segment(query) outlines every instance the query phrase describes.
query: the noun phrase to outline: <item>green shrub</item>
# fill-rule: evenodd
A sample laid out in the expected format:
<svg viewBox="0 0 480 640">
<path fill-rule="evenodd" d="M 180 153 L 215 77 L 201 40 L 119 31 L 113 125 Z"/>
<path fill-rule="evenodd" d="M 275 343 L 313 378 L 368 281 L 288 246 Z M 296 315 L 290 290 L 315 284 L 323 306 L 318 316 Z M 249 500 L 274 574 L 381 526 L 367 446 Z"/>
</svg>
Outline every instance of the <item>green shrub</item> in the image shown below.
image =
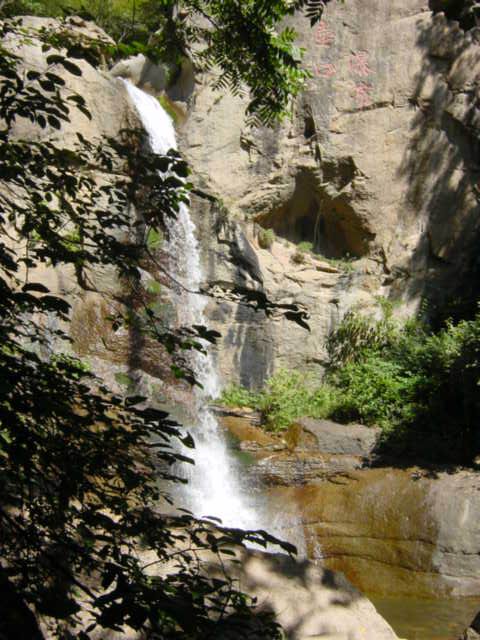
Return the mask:
<svg viewBox="0 0 480 640">
<path fill-rule="evenodd" d="M 258 394 L 238 385 L 230 385 L 224 389 L 219 399 L 219 402 L 224 405 L 230 407 L 248 407 L 254 409 L 259 409 L 259 396 Z"/>
<path fill-rule="evenodd" d="M 313 250 L 313 244 L 314 243 L 305 241 L 300 243 L 297 246 L 297 251 L 299 251 L 305 253 L 312 252 Z"/>
<path fill-rule="evenodd" d="M 174 106 L 171 100 L 164 93 L 157 98 L 159 103 L 169 116 L 172 120 L 174 124 L 178 124 L 179 116 L 178 112 L 176 111 Z"/>
<path fill-rule="evenodd" d="M 258 393 L 254 393 L 242 387 L 230 386 L 222 394 L 220 402 L 228 406 L 246 406 L 260 411 L 262 415 L 262 423 L 265 428 L 272 431 L 278 431 L 286 428 L 297 419 L 305 416 L 317 418 L 323 418 L 329 415 L 338 402 L 335 389 L 327 385 L 315 386 L 311 377 L 299 371 L 280 370 L 267 381 L 264 389 Z"/>
<path fill-rule="evenodd" d="M 284 429 L 301 417 L 325 418 L 331 413 L 338 400 L 334 389 L 327 385 L 314 385 L 314 380 L 303 372 L 297 371 L 280 370 L 267 381 L 265 388 L 260 395 L 259 407 L 262 414 L 262 422 L 268 430 L 276 431 Z"/>
<path fill-rule="evenodd" d="M 421 373 L 413 374 L 406 371 L 401 363 L 390 360 L 375 352 L 371 352 L 358 362 L 350 362 L 343 367 L 332 377 L 331 382 L 337 390 L 339 399 L 330 416 L 341 422 L 360 422 L 369 426 L 378 426 L 387 432 L 397 428 L 411 427 L 421 410 L 418 397 L 418 390 L 422 383 Z"/>
<path fill-rule="evenodd" d="M 471 462 L 479 452 L 480 438 L 478 426 L 480 422 L 480 314 L 473 320 L 447 324 L 442 330 L 434 334 L 420 321 L 410 320 L 402 324 L 392 318 L 390 305 L 383 306 L 383 316 L 379 321 L 352 312 L 347 315 L 329 340 L 331 362 L 323 382 L 319 383 L 303 372 L 281 370 L 269 379 L 261 392 L 253 393 L 240 387 L 230 387 L 222 398 L 223 403 L 251 407 L 261 412 L 263 427 L 275 431 L 284 429 L 300 417 L 331 418 L 340 422 L 355 422 L 382 427 L 385 442 L 390 448 L 415 454 L 419 453 L 425 458 Z M 427 444 L 420 443 L 420 434 Z"/>
<path fill-rule="evenodd" d="M 351 361 L 360 359 L 368 351 L 381 349 L 393 344 L 398 338 L 400 330 L 400 325 L 384 312 L 381 320 L 377 320 L 371 316 L 363 315 L 355 311 L 348 311 L 337 329 L 331 333 L 327 340 L 327 349 L 331 368 L 337 368 Z"/>
<path fill-rule="evenodd" d="M 339 402 L 332 410 L 332 418 L 342 421 L 356 420 L 368 425 L 379 425 L 387 435 L 396 432 L 416 446 L 418 432 L 431 435 L 430 442 L 446 456 L 450 447 L 453 458 L 469 463 L 479 451 L 480 437 L 478 426 L 480 419 L 480 316 L 454 324 L 450 321 L 438 333 L 433 333 L 421 322 L 412 319 L 402 325 L 394 321 L 384 309 L 384 318 L 376 321 L 352 313 L 347 315 L 338 329 L 330 338 L 329 347 L 331 362 L 327 380 L 337 390 Z M 435 457 L 435 451 L 423 451 L 427 457 Z"/>
<path fill-rule="evenodd" d="M 291 257 L 291 261 L 295 264 L 301 265 L 300 264 L 305 264 L 305 253 L 302 252 L 297 250 Z"/>
<path fill-rule="evenodd" d="M 61 17 L 67 12 L 71 14 L 82 11 L 86 11 L 99 23 L 108 27 L 110 21 L 117 19 L 131 20 L 134 3 L 130 0 L 13 0 L 12 4 L 7 6 L 10 11 L 14 11 L 18 13 L 28 13 L 36 15 L 55 17 Z"/>
<path fill-rule="evenodd" d="M 156 229 L 152 227 L 147 232 L 146 242 L 148 250 L 153 252 L 159 249 L 162 245 L 164 241 L 164 234 L 160 229 Z"/>
<path fill-rule="evenodd" d="M 261 249 L 270 249 L 275 241 L 275 233 L 273 229 L 265 229 L 261 228 L 258 234 L 258 243 Z"/>
<path fill-rule="evenodd" d="M 313 243 L 304 241 L 298 244 L 295 252 L 291 257 L 291 261 L 297 264 L 302 264 L 305 262 L 306 254 L 313 250 Z"/>
<path fill-rule="evenodd" d="M 347 253 L 344 257 L 340 258 L 328 258 L 324 256 L 318 256 L 323 260 L 332 266 L 341 271 L 345 273 L 353 273 L 355 269 L 354 268 L 354 262 L 355 258 L 348 255 Z"/>
</svg>

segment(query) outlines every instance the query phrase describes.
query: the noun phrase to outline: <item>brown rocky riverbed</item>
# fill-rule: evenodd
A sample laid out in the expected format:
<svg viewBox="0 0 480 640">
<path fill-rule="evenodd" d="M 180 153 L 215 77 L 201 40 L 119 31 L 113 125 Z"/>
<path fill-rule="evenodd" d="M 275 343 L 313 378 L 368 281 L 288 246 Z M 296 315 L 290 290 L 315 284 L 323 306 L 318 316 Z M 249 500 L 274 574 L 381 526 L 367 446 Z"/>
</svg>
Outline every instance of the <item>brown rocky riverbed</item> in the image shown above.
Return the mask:
<svg viewBox="0 0 480 640">
<path fill-rule="evenodd" d="M 316 559 L 325 567 L 344 573 L 353 584 L 374 599 L 383 615 L 393 624 L 399 636 L 415 640 L 456 640 L 480 605 L 480 531 L 478 527 L 480 504 L 480 473 L 465 469 L 429 469 L 417 467 L 371 467 L 377 433 L 357 425 L 336 425 L 330 421 L 302 420 L 281 435 L 267 434 L 260 429 L 255 414 L 225 416 L 222 423 L 233 437 L 237 448 L 250 456 L 250 473 L 265 487 L 272 511 L 283 516 L 276 518 L 289 540 L 304 538 L 308 557 Z"/>
</svg>

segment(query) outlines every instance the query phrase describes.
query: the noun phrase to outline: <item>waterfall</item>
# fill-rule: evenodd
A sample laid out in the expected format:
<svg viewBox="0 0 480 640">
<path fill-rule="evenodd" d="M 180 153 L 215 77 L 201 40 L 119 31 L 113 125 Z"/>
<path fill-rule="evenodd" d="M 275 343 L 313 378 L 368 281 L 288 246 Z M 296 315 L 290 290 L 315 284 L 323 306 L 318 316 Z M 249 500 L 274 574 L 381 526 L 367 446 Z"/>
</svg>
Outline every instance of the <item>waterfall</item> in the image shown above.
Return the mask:
<svg viewBox="0 0 480 640">
<path fill-rule="evenodd" d="M 196 353 L 192 358 L 192 368 L 203 388 L 194 392 L 194 421 L 188 427 L 194 438 L 196 446 L 193 456 L 196 464 L 190 470 L 191 475 L 186 497 L 186 505 L 197 517 L 212 516 L 220 518 L 225 526 L 253 529 L 263 527 L 255 503 L 256 496 L 249 490 L 242 491 L 242 478 L 235 460 L 229 451 L 215 416 L 208 408 L 209 399 L 219 396 L 220 386 L 212 355 L 207 351 L 207 355 Z M 205 308 L 207 301 L 205 297 L 196 293 L 204 277 L 201 264 L 199 247 L 195 234 L 195 227 L 186 204 L 181 204 L 176 219 L 169 220 L 169 239 L 164 248 L 171 257 L 172 276 L 182 285 L 174 293 L 180 322 L 182 326 L 206 325 Z M 177 148 L 175 132 L 172 121 L 156 99 L 125 81 L 127 89 L 148 135 L 151 148 L 154 153 L 165 155 L 168 150 Z"/>
</svg>

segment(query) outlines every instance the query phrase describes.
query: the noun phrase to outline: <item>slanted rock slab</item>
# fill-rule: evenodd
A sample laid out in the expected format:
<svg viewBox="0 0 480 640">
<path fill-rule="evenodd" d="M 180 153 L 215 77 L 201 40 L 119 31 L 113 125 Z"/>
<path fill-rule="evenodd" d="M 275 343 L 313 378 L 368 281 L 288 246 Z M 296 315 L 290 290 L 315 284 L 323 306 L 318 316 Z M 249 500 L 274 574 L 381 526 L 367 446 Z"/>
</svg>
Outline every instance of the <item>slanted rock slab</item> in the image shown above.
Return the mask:
<svg viewBox="0 0 480 640">
<path fill-rule="evenodd" d="M 236 570 L 240 589 L 257 598 L 259 607 L 263 610 L 271 610 L 284 629 L 289 640 L 377 640 L 398 640 L 396 634 L 384 619 L 380 616 L 371 602 L 348 582 L 342 574 L 323 569 L 306 560 L 302 561 L 295 560 L 286 555 L 265 553 L 243 550 L 240 554 L 240 568 Z"/>
<path fill-rule="evenodd" d="M 294 423 L 289 430 L 287 437 L 297 450 L 317 450 L 323 453 L 360 456 L 367 458 L 373 453 L 377 445 L 381 433 L 381 429 L 356 424 L 342 425 L 332 421 L 309 418 L 302 418 Z"/>
</svg>

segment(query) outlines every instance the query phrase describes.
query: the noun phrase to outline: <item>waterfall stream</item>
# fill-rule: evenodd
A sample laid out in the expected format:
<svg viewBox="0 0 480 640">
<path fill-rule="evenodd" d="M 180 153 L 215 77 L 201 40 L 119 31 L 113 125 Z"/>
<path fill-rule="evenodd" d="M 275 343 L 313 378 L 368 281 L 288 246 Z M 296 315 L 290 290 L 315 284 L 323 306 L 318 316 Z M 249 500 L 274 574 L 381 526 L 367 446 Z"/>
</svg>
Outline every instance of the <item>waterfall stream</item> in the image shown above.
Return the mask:
<svg viewBox="0 0 480 640">
<path fill-rule="evenodd" d="M 197 352 L 192 358 L 192 368 L 203 389 L 194 392 L 193 423 L 185 425 L 193 435 L 196 445 L 193 455 L 196 464 L 191 467 L 187 493 L 184 497 L 185 505 L 198 517 L 210 516 L 219 517 L 224 525 L 246 529 L 263 528 L 254 502 L 256 497 L 251 490 L 243 490 L 238 464 L 228 448 L 215 416 L 209 409 L 208 402 L 220 394 L 220 386 L 212 355 L 207 351 L 206 355 Z M 169 238 L 163 247 L 171 259 L 172 276 L 182 285 L 173 292 L 179 317 L 181 326 L 206 325 L 204 310 L 208 300 L 197 292 L 204 276 L 201 264 L 199 247 L 195 234 L 195 227 L 186 204 L 181 204 L 177 217 L 169 222 Z M 171 119 L 155 98 L 125 81 L 127 89 L 148 135 L 152 152 L 165 155 L 168 150 L 177 148 L 175 132 Z"/>
</svg>

